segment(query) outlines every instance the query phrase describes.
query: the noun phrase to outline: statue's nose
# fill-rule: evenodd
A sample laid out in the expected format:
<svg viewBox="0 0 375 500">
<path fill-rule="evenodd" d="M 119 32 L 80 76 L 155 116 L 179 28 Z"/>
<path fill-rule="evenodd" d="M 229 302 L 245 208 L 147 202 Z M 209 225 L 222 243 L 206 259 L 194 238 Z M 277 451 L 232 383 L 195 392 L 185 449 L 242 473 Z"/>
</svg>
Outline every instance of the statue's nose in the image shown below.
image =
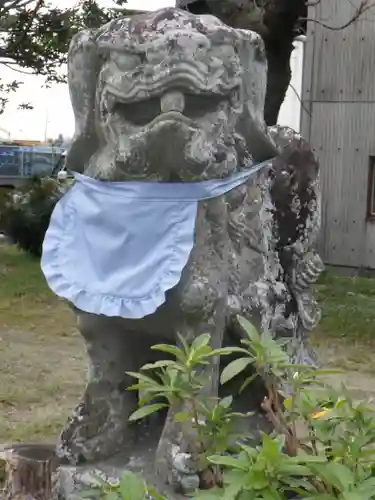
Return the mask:
<svg viewBox="0 0 375 500">
<path fill-rule="evenodd" d="M 185 106 L 185 97 L 183 93 L 179 91 L 171 91 L 164 93 L 160 100 L 160 107 L 162 113 L 173 112 L 173 111 L 183 113 Z"/>
</svg>

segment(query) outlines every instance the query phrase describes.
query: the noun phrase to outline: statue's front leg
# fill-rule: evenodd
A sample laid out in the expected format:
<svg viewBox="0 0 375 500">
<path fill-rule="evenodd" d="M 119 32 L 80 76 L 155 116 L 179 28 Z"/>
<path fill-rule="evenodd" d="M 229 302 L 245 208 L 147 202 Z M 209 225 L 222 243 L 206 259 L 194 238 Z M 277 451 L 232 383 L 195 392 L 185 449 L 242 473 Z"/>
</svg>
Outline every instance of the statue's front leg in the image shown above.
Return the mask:
<svg viewBox="0 0 375 500">
<path fill-rule="evenodd" d="M 156 463 L 157 473 L 165 480 L 176 489 L 186 493 L 199 486 L 200 480 L 200 472 L 198 468 L 197 457 L 200 452 L 200 444 L 194 426 L 183 432 L 181 424 L 174 421 L 175 413 L 186 412 L 193 416 L 193 401 L 191 400 L 170 408 L 156 454 Z M 209 333 L 211 337 L 211 348 L 216 349 L 222 346 L 226 320 L 226 295 L 203 281 L 194 283 L 180 303 L 180 318 L 176 332 L 181 336 L 191 345 L 192 341 L 202 333 Z M 208 398 L 214 398 L 218 396 L 219 377 L 219 358 L 210 358 L 209 364 L 201 366 L 203 380 L 207 381 L 199 397 Z"/>
<path fill-rule="evenodd" d="M 125 390 L 133 382 L 125 374 L 126 370 L 137 370 L 136 350 L 132 342 L 133 336 L 124 331 L 124 324 L 121 320 L 114 318 L 109 318 L 78 312 L 78 327 L 85 341 L 89 362 L 88 381 L 83 398 L 74 411 L 67 426 L 61 433 L 57 448 L 58 455 L 62 458 L 73 464 L 92 462 L 112 456 L 132 440 L 132 432 L 128 425 L 128 418 L 137 406 L 136 393 Z"/>
</svg>

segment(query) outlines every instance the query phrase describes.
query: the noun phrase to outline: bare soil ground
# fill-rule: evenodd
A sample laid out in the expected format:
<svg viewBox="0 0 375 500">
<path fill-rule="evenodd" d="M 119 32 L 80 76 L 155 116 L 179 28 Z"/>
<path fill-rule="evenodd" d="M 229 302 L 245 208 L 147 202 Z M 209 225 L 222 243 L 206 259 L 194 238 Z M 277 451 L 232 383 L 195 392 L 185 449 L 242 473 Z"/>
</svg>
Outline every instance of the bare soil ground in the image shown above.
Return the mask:
<svg viewBox="0 0 375 500">
<path fill-rule="evenodd" d="M 85 384 L 86 366 L 84 347 L 79 335 L 75 328 L 75 317 L 64 302 L 56 298 L 48 289 L 41 274 L 38 261 L 7 245 L 0 245 L 0 443 L 19 441 L 53 441 L 80 397 Z M 375 281 L 325 276 L 317 290 L 323 309 L 323 321 L 313 339 L 326 365 L 344 369 L 346 374 L 333 377 L 333 383 L 339 385 L 342 381 L 360 397 L 375 397 L 375 365 L 373 361 L 375 342 Z"/>
</svg>

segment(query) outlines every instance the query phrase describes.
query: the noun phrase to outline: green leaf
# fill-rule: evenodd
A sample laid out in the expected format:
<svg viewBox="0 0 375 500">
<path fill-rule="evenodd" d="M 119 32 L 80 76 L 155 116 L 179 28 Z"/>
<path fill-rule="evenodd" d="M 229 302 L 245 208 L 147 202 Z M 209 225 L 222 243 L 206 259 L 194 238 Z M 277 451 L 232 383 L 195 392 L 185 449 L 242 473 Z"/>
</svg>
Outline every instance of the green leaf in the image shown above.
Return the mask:
<svg viewBox="0 0 375 500">
<path fill-rule="evenodd" d="M 174 356 L 178 359 L 180 360 L 185 359 L 185 357 L 182 351 L 177 347 L 173 345 L 163 344 L 158 344 L 153 346 L 152 345 L 151 349 L 170 354 Z"/>
<path fill-rule="evenodd" d="M 242 485 L 237 483 L 232 483 L 228 485 L 225 487 L 224 498 L 226 500 L 235 500 L 239 497 L 238 496 L 242 489 Z"/>
<path fill-rule="evenodd" d="M 137 384 L 132 385 L 127 387 L 127 390 L 130 391 L 138 391 L 140 388 L 141 387 L 140 384 L 137 383 Z"/>
<path fill-rule="evenodd" d="M 192 417 L 186 412 L 179 412 L 175 414 L 173 420 L 177 423 L 183 423 L 191 420 Z"/>
<path fill-rule="evenodd" d="M 206 458 L 211 463 L 222 466 L 227 467 L 234 469 L 246 470 L 246 468 L 243 463 L 243 462 L 236 458 L 229 456 L 214 455 Z"/>
<path fill-rule="evenodd" d="M 374 497 L 373 493 L 368 496 L 364 496 L 364 495 L 357 492 L 343 492 L 341 496 L 342 500 L 369 500 Z"/>
<path fill-rule="evenodd" d="M 269 486 L 270 480 L 268 476 L 265 472 L 266 464 L 262 463 L 258 468 L 253 467 L 249 474 L 247 474 L 245 486 L 245 489 L 250 490 L 258 490 L 258 491 L 263 490 Z M 255 497 L 258 498 L 260 497 Z"/>
<path fill-rule="evenodd" d="M 313 474 L 311 470 L 307 467 L 303 465 L 295 464 L 289 464 L 286 462 L 278 466 L 278 472 L 284 476 L 310 476 Z"/>
<path fill-rule="evenodd" d="M 104 500 L 119 500 L 119 498 L 120 498 L 118 493 L 114 491 L 109 491 L 104 494 Z"/>
<path fill-rule="evenodd" d="M 124 372 L 128 375 L 139 380 L 140 381 L 145 382 L 151 385 L 161 385 L 152 378 L 144 374 L 136 372 L 132 372 L 128 371 L 130 372 Z"/>
<path fill-rule="evenodd" d="M 310 491 L 312 494 L 316 493 L 316 488 L 310 483 L 309 479 L 302 477 L 297 478 L 289 476 L 285 478 L 281 478 L 281 482 L 285 484 L 287 490 L 291 490 L 299 494 L 301 498 L 305 498 L 306 494 Z"/>
<path fill-rule="evenodd" d="M 120 492 L 122 500 L 145 500 L 147 495 L 147 489 L 145 483 L 143 479 L 137 475 L 129 471 L 123 472 L 120 482 Z"/>
<path fill-rule="evenodd" d="M 274 489 L 269 488 L 262 491 L 261 496 L 262 500 L 284 500 L 285 496 L 280 493 L 274 490 Z"/>
<path fill-rule="evenodd" d="M 224 490 L 224 489 L 215 487 L 209 490 L 198 490 L 194 495 L 194 500 L 214 500 L 225 499 L 227 498 L 223 496 Z"/>
<path fill-rule="evenodd" d="M 310 463 L 305 464 L 320 478 L 328 485 L 335 488 L 340 492 L 349 491 L 354 483 L 354 475 L 352 471 L 347 467 L 339 463 L 330 462 L 322 464 Z"/>
<path fill-rule="evenodd" d="M 232 412 L 229 414 L 233 417 L 246 418 L 254 416 L 256 413 L 254 411 L 250 411 L 245 413 L 237 412 Z M 243 437 L 242 435 L 241 437 Z"/>
<path fill-rule="evenodd" d="M 221 375 L 220 381 L 222 385 L 223 385 L 232 379 L 245 370 L 245 368 L 251 364 L 251 359 L 247 358 L 238 358 L 227 365 L 224 369 Z"/>
<path fill-rule="evenodd" d="M 238 347 L 225 347 L 223 348 L 215 349 L 211 351 L 210 356 L 224 356 L 233 354 L 237 353 L 244 354 L 248 355 L 248 351 L 246 349 Z"/>
<path fill-rule="evenodd" d="M 254 374 L 246 378 L 242 385 L 241 386 L 239 390 L 239 394 L 241 394 L 249 384 L 255 380 L 259 375 L 258 373 L 254 373 Z"/>
<path fill-rule="evenodd" d="M 259 453 L 257 449 L 245 444 L 239 443 L 239 447 L 250 457 L 253 458 L 255 458 L 258 454 Z"/>
<path fill-rule="evenodd" d="M 148 416 L 160 410 L 160 409 L 168 407 L 168 405 L 166 404 L 154 404 L 150 405 L 147 405 L 141 408 L 136 411 L 129 417 L 129 421 L 134 421 L 139 420 Z"/>
<path fill-rule="evenodd" d="M 304 454 L 296 457 L 292 457 L 288 458 L 289 462 L 293 462 L 303 464 L 326 464 L 327 460 L 326 456 L 307 455 Z"/>
<path fill-rule="evenodd" d="M 141 370 L 153 370 L 167 367 L 168 366 L 173 366 L 177 369 L 178 369 L 178 365 L 176 365 L 176 362 L 172 360 L 161 360 L 154 363 L 149 363 L 141 367 Z"/>
<path fill-rule="evenodd" d="M 167 500 L 166 497 L 165 497 L 157 492 L 155 489 L 148 486 L 147 485 L 148 494 L 151 495 L 152 499 L 155 500 Z"/>
<path fill-rule="evenodd" d="M 210 334 L 203 334 L 194 339 L 190 349 L 193 351 L 198 350 L 205 346 L 208 346 L 209 343 L 211 338 Z"/>
<path fill-rule="evenodd" d="M 218 404 L 224 408 L 229 409 L 233 402 L 233 398 L 232 396 L 228 396 L 220 400 Z"/>
<path fill-rule="evenodd" d="M 360 484 L 358 489 L 365 491 L 368 489 L 373 492 L 375 491 L 375 477 L 369 477 L 371 478 L 367 479 Z"/>
<path fill-rule="evenodd" d="M 337 497 L 329 494 L 319 494 L 311 496 L 305 497 L 304 496 L 304 500 L 337 500 Z"/>
<path fill-rule="evenodd" d="M 240 325 L 246 333 L 250 340 L 256 342 L 260 342 L 261 337 L 258 331 L 248 320 L 241 316 L 237 316 L 237 319 Z"/>
<path fill-rule="evenodd" d="M 190 348 L 185 338 L 179 333 L 177 333 L 177 336 L 182 346 L 183 350 L 181 350 L 182 355 L 188 356 L 190 349 Z"/>
<path fill-rule="evenodd" d="M 277 438 L 273 439 L 268 435 L 262 432 L 262 452 L 268 460 L 273 460 L 281 456 L 281 451 L 284 445 L 285 438 L 279 439 Z"/>
<path fill-rule="evenodd" d="M 148 394 L 150 393 L 146 393 L 143 395 L 140 394 L 140 397 L 141 396 L 138 402 L 138 407 L 142 407 L 149 404 L 152 401 L 156 398 L 160 396 L 159 395 L 154 393 Z M 166 397 L 164 394 L 163 397 Z"/>
</svg>

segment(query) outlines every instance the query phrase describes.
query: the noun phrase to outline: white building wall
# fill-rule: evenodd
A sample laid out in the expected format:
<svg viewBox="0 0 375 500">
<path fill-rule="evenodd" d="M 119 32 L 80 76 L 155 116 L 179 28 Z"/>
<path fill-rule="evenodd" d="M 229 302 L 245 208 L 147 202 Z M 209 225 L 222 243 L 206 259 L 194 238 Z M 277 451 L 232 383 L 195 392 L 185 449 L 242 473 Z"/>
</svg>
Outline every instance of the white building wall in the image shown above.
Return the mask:
<svg viewBox="0 0 375 500">
<path fill-rule="evenodd" d="M 304 37 L 299 38 L 294 42 L 295 48 L 292 53 L 291 58 L 291 69 L 292 73 L 291 82 L 284 101 L 281 107 L 278 119 L 278 125 L 288 126 L 300 133 L 301 100 L 302 88 L 303 62 L 304 42 Z"/>
</svg>

